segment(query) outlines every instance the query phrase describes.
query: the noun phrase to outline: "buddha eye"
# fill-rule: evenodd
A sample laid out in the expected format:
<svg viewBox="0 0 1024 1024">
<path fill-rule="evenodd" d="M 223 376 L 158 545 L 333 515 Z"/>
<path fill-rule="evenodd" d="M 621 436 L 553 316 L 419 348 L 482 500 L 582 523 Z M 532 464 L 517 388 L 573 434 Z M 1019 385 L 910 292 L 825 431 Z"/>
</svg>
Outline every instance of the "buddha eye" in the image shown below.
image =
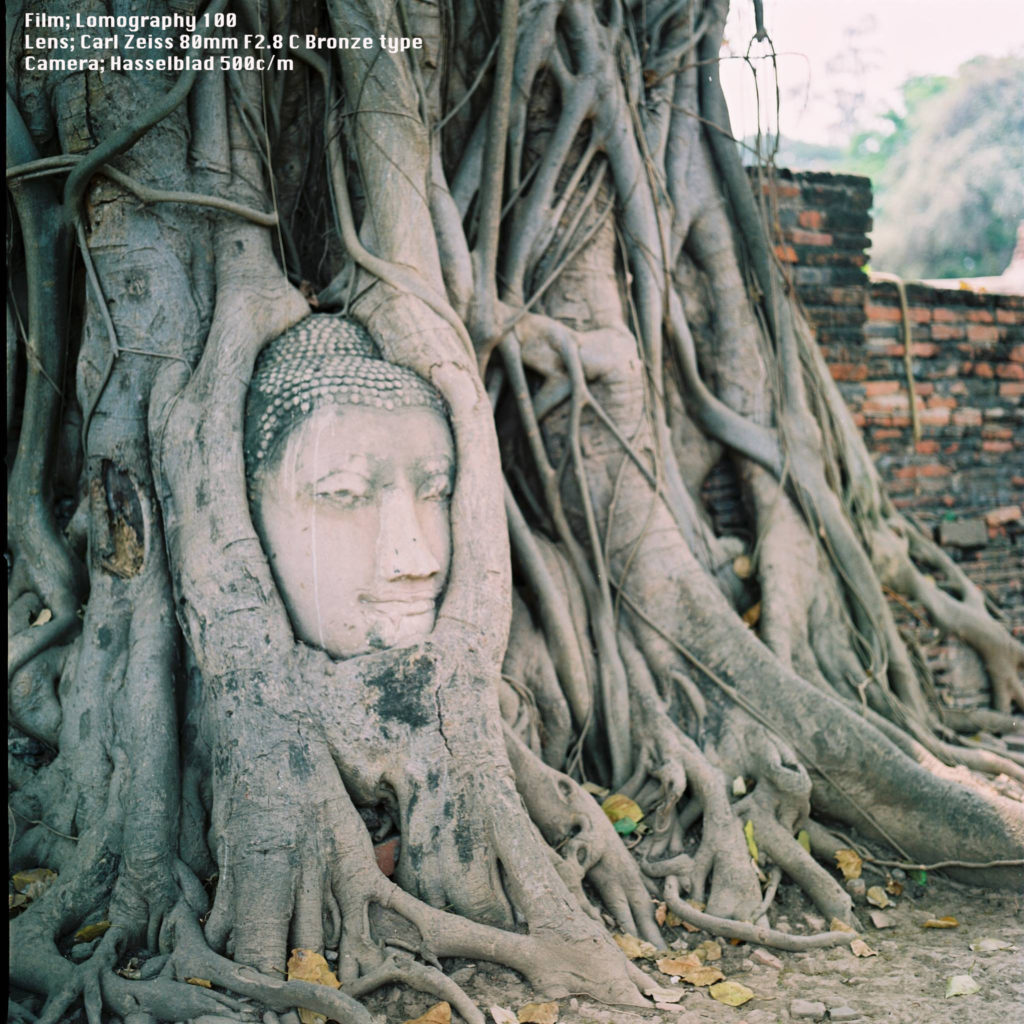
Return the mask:
<svg viewBox="0 0 1024 1024">
<path fill-rule="evenodd" d="M 446 473 L 435 473 L 427 477 L 419 487 L 417 496 L 420 501 L 447 501 L 451 496 L 452 487 L 450 475 Z"/>
<path fill-rule="evenodd" d="M 335 508 L 348 509 L 355 508 L 366 503 L 371 496 L 372 488 L 370 481 L 358 474 L 350 473 L 335 473 L 320 482 L 314 490 L 314 498 L 319 503 L 326 503 Z"/>
</svg>

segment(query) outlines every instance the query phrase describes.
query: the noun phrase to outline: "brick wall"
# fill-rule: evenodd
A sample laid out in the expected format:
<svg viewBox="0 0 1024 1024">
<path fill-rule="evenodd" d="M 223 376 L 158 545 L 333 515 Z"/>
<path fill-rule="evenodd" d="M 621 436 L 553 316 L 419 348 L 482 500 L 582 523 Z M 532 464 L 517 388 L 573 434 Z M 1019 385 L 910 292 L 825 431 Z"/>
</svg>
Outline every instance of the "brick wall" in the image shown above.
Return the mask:
<svg viewBox="0 0 1024 1024">
<path fill-rule="evenodd" d="M 776 229 L 776 253 L 787 268 L 834 377 L 862 429 L 895 504 L 945 544 L 968 573 L 1003 608 L 1014 631 L 1024 637 L 1024 297 L 908 284 L 913 399 L 920 424 L 920 438 L 913 437 L 900 305 L 894 284 L 870 281 L 863 268 L 868 263 L 871 195 L 869 178 L 779 170 L 770 184 L 751 171 L 753 189 L 764 199 Z M 952 681 L 975 672 L 964 652 L 931 635 L 930 657 L 940 676 Z"/>
</svg>

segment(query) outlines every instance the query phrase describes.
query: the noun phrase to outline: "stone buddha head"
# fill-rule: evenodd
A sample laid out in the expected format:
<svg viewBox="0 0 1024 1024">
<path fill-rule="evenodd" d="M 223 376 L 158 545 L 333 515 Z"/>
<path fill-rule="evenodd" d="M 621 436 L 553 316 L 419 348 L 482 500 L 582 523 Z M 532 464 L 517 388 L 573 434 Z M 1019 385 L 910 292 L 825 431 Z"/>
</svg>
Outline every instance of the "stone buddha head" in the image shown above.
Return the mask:
<svg viewBox="0 0 1024 1024">
<path fill-rule="evenodd" d="M 454 448 L 443 399 L 433 387 L 413 372 L 385 361 L 364 327 L 338 315 L 313 314 L 268 344 L 258 358 L 248 397 L 245 433 L 246 468 L 252 517 L 298 638 L 339 658 L 419 642 L 434 628 L 437 603 L 447 579 L 451 549 L 449 500 L 454 480 Z"/>
</svg>

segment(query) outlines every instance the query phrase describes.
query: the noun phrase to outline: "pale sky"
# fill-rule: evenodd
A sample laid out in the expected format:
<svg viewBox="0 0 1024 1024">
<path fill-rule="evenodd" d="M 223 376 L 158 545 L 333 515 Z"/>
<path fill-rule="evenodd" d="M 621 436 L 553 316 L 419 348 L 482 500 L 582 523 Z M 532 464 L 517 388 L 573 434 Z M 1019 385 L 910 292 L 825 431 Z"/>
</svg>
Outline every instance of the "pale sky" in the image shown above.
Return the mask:
<svg viewBox="0 0 1024 1024">
<path fill-rule="evenodd" d="M 766 27 L 778 55 L 782 135 L 809 141 L 843 144 L 849 131 L 840 128 L 840 99 L 864 127 L 878 127 L 871 119 L 898 103 L 898 86 L 909 76 L 925 74 L 953 74 L 962 62 L 979 55 L 1024 57 L 1024 0 L 764 0 Z M 752 71 L 743 60 L 724 60 L 721 74 L 736 135 L 741 137 L 757 130 L 757 109 Z M 743 57 L 755 32 L 752 0 L 734 0 L 726 33 L 729 53 Z M 775 88 L 770 61 L 755 60 L 762 99 L 762 130 L 775 131 Z M 768 53 L 767 44 L 754 43 L 750 55 Z"/>
</svg>

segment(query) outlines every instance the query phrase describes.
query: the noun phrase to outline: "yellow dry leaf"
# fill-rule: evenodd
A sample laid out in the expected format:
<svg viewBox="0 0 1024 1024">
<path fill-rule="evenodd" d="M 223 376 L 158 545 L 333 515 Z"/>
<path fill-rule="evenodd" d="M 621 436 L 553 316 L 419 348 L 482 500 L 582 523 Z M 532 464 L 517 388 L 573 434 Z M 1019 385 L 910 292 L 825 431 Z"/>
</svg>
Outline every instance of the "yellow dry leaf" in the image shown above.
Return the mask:
<svg viewBox="0 0 1024 1024">
<path fill-rule="evenodd" d="M 451 1024 L 451 1010 L 450 1005 L 446 1002 L 441 1002 L 431 1007 L 421 1016 L 413 1020 L 407 1020 L 403 1024 Z"/>
<path fill-rule="evenodd" d="M 517 1016 L 511 1011 L 502 1007 L 494 1006 L 490 1006 L 489 1011 L 493 1024 L 518 1024 Z"/>
<path fill-rule="evenodd" d="M 703 955 L 703 959 L 707 962 L 715 961 L 721 958 L 722 954 L 721 946 L 716 942 L 712 940 L 706 940 L 698 945 L 694 952 L 699 956 Z"/>
<path fill-rule="evenodd" d="M 111 921 L 103 921 L 85 926 L 75 933 L 74 938 L 74 942 L 78 943 L 89 942 L 103 935 L 111 926 Z"/>
<path fill-rule="evenodd" d="M 557 1024 L 558 1016 L 558 1005 L 555 1001 L 545 1003 L 529 1003 L 520 1008 L 518 1015 L 519 1024 Z"/>
<path fill-rule="evenodd" d="M 48 608 L 43 608 L 35 619 L 31 623 L 32 626 L 40 626 L 45 624 L 52 620 L 53 616 L 52 611 Z"/>
<path fill-rule="evenodd" d="M 296 948 L 291 951 L 291 955 L 287 963 L 287 980 L 299 980 L 328 986 L 334 989 L 340 988 L 340 983 L 323 956 L 311 949 L 301 948 Z"/>
<path fill-rule="evenodd" d="M 854 850 L 846 849 L 835 850 L 835 858 L 837 865 L 847 880 L 851 879 L 860 878 L 862 871 L 862 861 L 860 857 Z"/>
<path fill-rule="evenodd" d="M 747 788 L 744 777 L 742 775 L 738 775 L 733 780 L 731 788 L 732 794 L 737 797 L 741 797 L 747 793 Z"/>
<path fill-rule="evenodd" d="M 866 899 L 868 903 L 881 909 L 883 909 L 888 906 L 890 902 L 884 890 L 881 886 L 872 886 L 867 889 L 866 894 Z"/>
<path fill-rule="evenodd" d="M 761 613 L 761 603 L 759 600 L 742 614 L 742 618 L 745 624 L 749 627 L 754 627 L 759 620 Z"/>
<path fill-rule="evenodd" d="M 20 893 L 9 893 L 9 911 L 25 905 L 29 902 L 26 896 Z"/>
<path fill-rule="evenodd" d="M 798 831 L 796 838 L 798 842 L 804 849 L 807 853 L 811 853 L 811 848 L 809 832 L 805 828 Z"/>
<path fill-rule="evenodd" d="M 903 884 L 893 878 L 888 878 L 886 884 L 885 889 L 889 895 L 898 896 L 903 892 Z"/>
<path fill-rule="evenodd" d="M 725 978 L 724 974 L 717 968 L 705 966 L 691 969 L 680 975 L 681 978 L 688 983 L 697 987 L 705 987 L 710 985 Z"/>
<path fill-rule="evenodd" d="M 877 951 L 872 949 L 861 939 L 854 939 L 850 945 L 850 950 L 858 957 L 868 957 L 877 955 Z"/>
<path fill-rule="evenodd" d="M 854 932 L 857 930 L 848 924 L 837 918 L 833 918 L 830 923 L 829 928 L 830 931 L 850 932 Z"/>
<path fill-rule="evenodd" d="M 323 956 L 311 949 L 294 948 L 287 963 L 287 979 L 304 981 L 327 986 L 334 989 L 340 988 L 340 983 L 332 971 Z M 298 1012 L 301 1024 L 325 1024 L 328 1018 L 323 1014 L 307 1008 L 299 1007 Z"/>
<path fill-rule="evenodd" d="M 744 985 L 735 981 L 725 981 L 712 985 L 708 990 L 712 998 L 727 1005 L 737 1007 L 742 1005 L 754 998 L 754 992 Z"/>
<path fill-rule="evenodd" d="M 15 873 L 12 877 L 12 882 L 16 892 L 24 895 L 27 900 L 37 899 L 58 877 L 57 873 L 47 868 L 36 868 Z"/>
<path fill-rule="evenodd" d="M 746 579 L 750 577 L 753 571 L 753 564 L 751 559 L 748 555 L 742 554 L 734 558 L 732 565 L 734 572 L 739 579 Z"/>
<path fill-rule="evenodd" d="M 652 958 L 657 951 L 653 945 L 634 936 L 627 934 L 616 933 L 612 937 L 629 959 Z"/>
<path fill-rule="evenodd" d="M 610 792 L 608 788 L 600 786 L 591 782 L 586 782 L 581 785 L 584 791 L 592 795 L 602 798 L 606 797 Z"/>
<path fill-rule="evenodd" d="M 684 926 L 685 922 L 671 910 L 667 910 L 665 921 L 665 924 L 669 927 L 677 927 Z"/>
<path fill-rule="evenodd" d="M 195 986 L 207 988 L 212 988 L 211 982 L 207 979 L 195 977 L 186 977 L 184 982 Z"/>
<path fill-rule="evenodd" d="M 659 902 L 656 907 L 654 917 L 655 915 L 655 920 L 659 927 L 665 926 L 668 915 L 667 906 L 664 902 Z"/>
<path fill-rule="evenodd" d="M 623 794 L 617 793 L 606 798 L 602 804 L 602 810 L 613 824 L 621 819 L 628 818 L 637 823 L 643 819 L 644 813 L 637 803 Z"/>
<path fill-rule="evenodd" d="M 959 922 L 953 916 L 946 916 L 936 919 L 930 919 L 923 922 L 922 927 L 927 928 L 947 929 L 958 927 Z"/>
<path fill-rule="evenodd" d="M 656 966 L 663 974 L 682 977 L 688 971 L 702 967 L 702 961 L 694 954 L 689 954 L 684 956 L 663 958 L 656 961 Z"/>
<path fill-rule="evenodd" d="M 752 858 L 757 861 L 759 852 L 754 837 L 754 825 L 752 820 L 748 820 L 745 824 L 743 829 L 748 849 Z"/>
</svg>

